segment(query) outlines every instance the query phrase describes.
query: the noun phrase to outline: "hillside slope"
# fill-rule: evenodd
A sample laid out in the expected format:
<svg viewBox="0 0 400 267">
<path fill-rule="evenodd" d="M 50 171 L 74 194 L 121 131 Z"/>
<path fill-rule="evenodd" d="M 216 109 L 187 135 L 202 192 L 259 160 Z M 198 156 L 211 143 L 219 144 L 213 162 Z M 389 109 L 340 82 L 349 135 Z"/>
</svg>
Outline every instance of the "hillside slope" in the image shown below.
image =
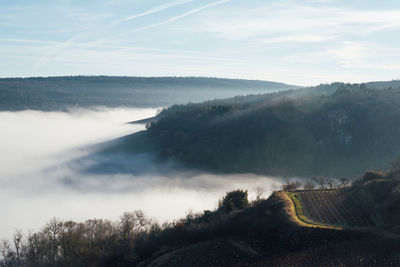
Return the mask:
<svg viewBox="0 0 400 267">
<path fill-rule="evenodd" d="M 175 245 L 160 250 L 147 259 L 143 261 L 141 266 L 182 266 L 186 265 L 201 266 L 355 266 L 397 266 L 400 262 L 400 237 L 395 233 L 400 223 L 397 218 L 394 222 L 397 212 L 382 213 L 382 203 L 387 203 L 386 208 L 400 207 L 400 202 L 392 200 L 399 198 L 400 194 L 397 189 L 400 179 L 391 177 L 371 177 L 371 173 L 367 173 L 362 181 L 346 189 L 298 191 L 292 192 L 279 191 L 272 194 L 270 198 L 252 207 L 229 215 L 215 225 L 211 224 L 192 224 L 187 226 L 186 233 L 196 236 L 193 232 L 199 231 L 203 233 L 210 231 L 214 233 L 212 238 L 203 237 L 199 239 L 186 237 L 179 241 L 175 239 Z M 297 194 L 308 218 L 315 221 L 308 223 L 298 217 L 293 200 L 293 193 Z M 369 213 L 373 214 L 371 218 L 378 214 L 390 214 L 390 217 L 380 217 L 385 224 L 381 224 L 363 219 Z M 345 205 L 331 195 L 339 192 L 343 193 L 345 199 L 351 201 L 350 206 Z M 308 214 L 311 209 L 319 210 L 327 220 L 319 220 Z M 307 194 L 315 193 L 321 197 L 304 200 Z M 385 188 L 391 188 L 390 193 L 380 191 Z M 370 198 L 376 199 L 375 205 L 371 206 Z M 369 206 L 368 211 L 357 209 Z M 349 220 L 337 224 L 337 220 Z M 371 183 L 379 183 L 376 185 L 371 188 Z M 369 191 L 369 199 L 364 197 Z M 346 210 L 351 207 L 351 214 Z M 365 177 L 369 177 L 367 182 Z"/>
<path fill-rule="evenodd" d="M 207 210 L 196 214 L 189 212 L 185 218 L 161 224 L 138 211 L 124 213 L 119 220 L 114 222 L 102 219 L 89 219 L 84 222 L 64 221 L 53 219 L 39 231 L 14 240 L 15 247 L 2 240 L 0 266 L 238 266 L 400 266 L 400 238 L 397 230 L 400 223 L 398 216 L 400 205 L 398 188 L 400 175 L 372 176 L 370 172 L 362 181 L 354 183 L 348 190 L 347 199 L 356 198 L 360 203 L 353 202 L 355 207 L 375 205 L 371 206 L 369 212 L 382 215 L 383 224 L 374 226 L 363 227 L 359 224 L 339 227 L 331 224 L 335 221 L 325 221 L 324 224 L 303 219 L 297 209 L 298 205 L 289 197 L 293 193 L 302 193 L 306 191 L 276 191 L 267 199 L 258 199 L 249 203 L 246 190 L 236 190 L 229 192 L 220 200 L 217 208 L 213 211 Z M 308 209 L 317 207 L 320 212 L 326 209 L 326 214 L 330 214 L 333 210 L 327 203 L 327 196 L 324 203 L 314 199 L 299 206 Z M 335 202 L 337 213 L 328 218 L 346 217 L 340 202 Z M 356 224 L 366 214 L 353 209 Z M 327 191 L 315 190 L 316 194 Z"/>
<path fill-rule="evenodd" d="M 291 89 L 297 87 L 281 83 L 264 81 L 214 78 L 180 77 L 123 77 L 101 76 L 70 76 L 72 77 L 22 78 L 12 78 L 0 79 L 0 110 L 7 110 L 12 111 L 30 109 L 47 111 L 52 110 L 65 110 L 69 108 L 85 108 L 97 106 L 116 107 L 163 107 L 175 104 L 181 104 L 189 102 L 198 102 L 218 98 L 232 97 L 236 95 L 252 94 Z"/>
<path fill-rule="evenodd" d="M 254 173 L 279 176 L 302 176 L 319 175 L 335 177 L 347 176 L 353 178 L 359 177 L 365 169 L 387 169 L 388 163 L 400 156 L 400 88 L 373 89 L 363 85 L 334 84 L 327 86 L 317 87 L 312 90 L 308 88 L 285 92 L 262 95 L 254 95 L 187 105 L 176 105 L 164 110 L 155 121 L 148 124 L 148 130 L 140 134 L 126 137 L 118 149 L 133 153 L 145 151 L 145 142 L 141 142 L 140 149 L 135 147 L 137 137 L 142 140 L 146 139 L 156 157 L 162 161 L 174 161 L 180 166 L 220 173 Z"/>
<path fill-rule="evenodd" d="M 349 187 L 336 189 L 298 190 L 288 193 L 293 201 L 298 203 L 296 208 L 306 219 L 310 224 L 325 226 L 336 226 L 346 228 L 355 228 L 378 229 L 400 234 L 400 174 L 388 174 L 372 172 L 367 172 L 362 179 L 358 181 Z"/>
</svg>

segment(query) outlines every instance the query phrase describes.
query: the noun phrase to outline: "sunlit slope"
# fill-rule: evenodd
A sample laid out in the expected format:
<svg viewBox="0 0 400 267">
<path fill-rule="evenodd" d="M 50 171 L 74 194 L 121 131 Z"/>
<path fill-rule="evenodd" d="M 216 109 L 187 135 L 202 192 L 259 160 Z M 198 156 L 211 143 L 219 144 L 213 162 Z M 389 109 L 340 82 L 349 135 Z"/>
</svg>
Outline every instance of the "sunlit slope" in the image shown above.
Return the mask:
<svg viewBox="0 0 400 267">
<path fill-rule="evenodd" d="M 328 225 L 346 228 L 353 228 L 362 227 L 383 229 L 395 232 L 399 232 L 400 226 L 400 178 L 395 178 L 376 173 L 368 172 L 363 179 L 352 186 L 347 188 L 335 189 L 301 190 L 288 193 L 295 204 L 297 203 L 296 209 L 298 214 L 304 216 L 303 220 L 311 224 L 326 226 Z"/>
</svg>

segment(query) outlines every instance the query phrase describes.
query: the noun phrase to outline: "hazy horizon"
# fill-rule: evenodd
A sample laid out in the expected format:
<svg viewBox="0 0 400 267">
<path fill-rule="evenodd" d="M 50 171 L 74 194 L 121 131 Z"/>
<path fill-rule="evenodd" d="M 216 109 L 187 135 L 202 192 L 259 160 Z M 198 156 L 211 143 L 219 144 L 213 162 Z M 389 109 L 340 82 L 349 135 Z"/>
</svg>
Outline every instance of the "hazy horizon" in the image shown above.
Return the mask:
<svg viewBox="0 0 400 267">
<path fill-rule="evenodd" d="M 201 0 L 142 1 L 108 0 L 83 2 L 75 1 L 43 1 L 40 7 L 35 2 L 6 0 L 0 7 L 2 21 L 0 28 L 0 65 L 2 77 L 54 76 L 73 75 L 180 76 L 203 76 L 256 79 L 281 82 L 305 86 L 337 81 L 348 82 L 365 82 L 373 80 L 399 79 L 399 53 L 400 4 L 395 1 L 375 1 L 287 0 L 278 2 L 227 0 Z"/>
</svg>

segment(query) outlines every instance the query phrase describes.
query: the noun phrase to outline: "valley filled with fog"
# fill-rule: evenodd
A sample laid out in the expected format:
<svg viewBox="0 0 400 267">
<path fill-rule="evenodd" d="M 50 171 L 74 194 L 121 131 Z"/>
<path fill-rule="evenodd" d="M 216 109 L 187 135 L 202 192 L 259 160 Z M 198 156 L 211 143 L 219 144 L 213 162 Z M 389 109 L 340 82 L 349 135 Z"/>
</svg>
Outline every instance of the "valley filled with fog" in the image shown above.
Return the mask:
<svg viewBox="0 0 400 267">
<path fill-rule="evenodd" d="M 221 0 L 63 1 L 20 1 L 3 0 L 0 9 L 0 267 L 51 266 L 335 266 L 400 266 L 400 13 L 400 1 L 330 1 L 326 0 L 246 1 Z"/>
<path fill-rule="evenodd" d="M 219 175 L 204 173 L 177 172 L 164 176 L 161 172 L 138 174 L 120 173 L 88 173 L 82 171 L 82 164 L 76 164 L 76 160 L 85 157 L 97 149 L 97 145 L 146 129 L 144 124 L 127 124 L 126 122 L 143 119 L 154 116 L 158 110 L 149 108 L 142 109 L 128 108 L 97 108 L 93 109 L 75 109 L 68 112 L 48 112 L 36 111 L 0 112 L 0 119 L 3 129 L 0 133 L 0 156 L 1 160 L 0 175 L 0 201 L 3 207 L 0 225 L 0 238 L 10 237 L 15 230 L 19 229 L 25 232 L 29 230 L 38 230 L 53 217 L 65 220 L 81 221 L 92 218 L 117 219 L 123 212 L 141 209 L 148 215 L 161 221 L 177 219 L 191 210 L 195 212 L 216 208 L 218 199 L 228 190 L 239 188 L 248 189 L 250 198 L 254 198 L 256 188 L 262 187 L 268 195 L 272 185 L 280 182 L 273 178 L 250 175 Z M 141 163 L 132 159 L 132 164 L 137 164 L 136 169 L 153 163 L 144 163 L 142 158 Z M 83 164 L 90 165 L 87 159 Z"/>
</svg>

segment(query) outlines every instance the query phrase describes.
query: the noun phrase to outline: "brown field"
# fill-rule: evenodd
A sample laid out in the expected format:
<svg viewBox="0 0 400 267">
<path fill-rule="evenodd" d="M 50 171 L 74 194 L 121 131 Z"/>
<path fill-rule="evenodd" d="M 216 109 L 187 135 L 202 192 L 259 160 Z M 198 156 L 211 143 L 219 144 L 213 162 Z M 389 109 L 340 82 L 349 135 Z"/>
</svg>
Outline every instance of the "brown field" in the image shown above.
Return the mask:
<svg viewBox="0 0 400 267">
<path fill-rule="evenodd" d="M 350 188 L 344 188 L 342 189 L 331 189 L 309 190 L 300 191 L 293 193 L 300 201 L 305 217 L 311 221 L 317 223 L 346 227 L 371 227 L 376 225 L 378 219 L 375 211 L 364 202 L 363 202 L 357 197 L 353 195 Z"/>
</svg>

